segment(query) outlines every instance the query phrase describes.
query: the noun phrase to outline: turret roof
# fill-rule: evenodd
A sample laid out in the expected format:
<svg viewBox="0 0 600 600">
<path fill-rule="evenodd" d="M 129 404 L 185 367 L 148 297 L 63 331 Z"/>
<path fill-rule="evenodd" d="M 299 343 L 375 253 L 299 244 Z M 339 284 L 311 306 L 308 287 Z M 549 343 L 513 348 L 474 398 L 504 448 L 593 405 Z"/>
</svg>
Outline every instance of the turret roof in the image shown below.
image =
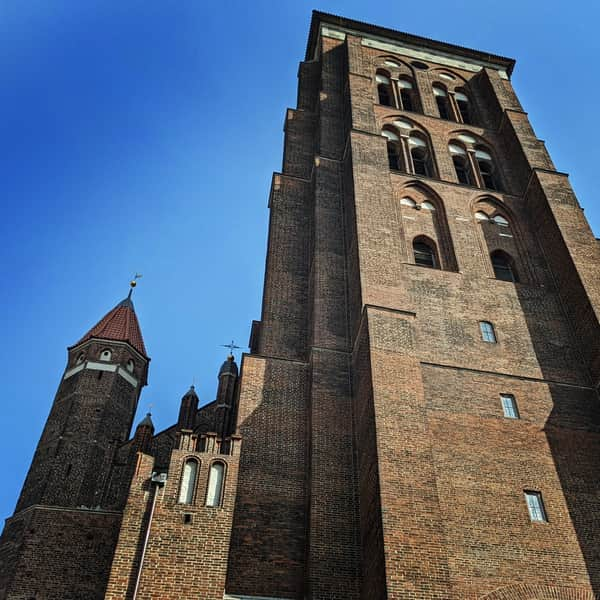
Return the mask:
<svg viewBox="0 0 600 600">
<path fill-rule="evenodd" d="M 121 341 L 128 343 L 145 357 L 147 357 L 146 351 L 140 327 L 130 295 L 118 304 L 110 311 L 78 341 L 76 345 L 93 338 Z"/>
</svg>

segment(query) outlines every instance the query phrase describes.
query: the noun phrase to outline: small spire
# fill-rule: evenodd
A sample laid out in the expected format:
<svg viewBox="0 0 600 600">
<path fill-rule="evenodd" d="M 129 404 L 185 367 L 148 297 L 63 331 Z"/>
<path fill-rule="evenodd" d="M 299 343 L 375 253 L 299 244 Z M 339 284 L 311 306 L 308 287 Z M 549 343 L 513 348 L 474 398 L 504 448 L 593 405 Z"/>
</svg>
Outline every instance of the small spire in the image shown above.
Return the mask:
<svg viewBox="0 0 600 600">
<path fill-rule="evenodd" d="M 197 396 L 194 385 L 191 385 L 188 391 L 184 394 L 183 398 L 187 397 L 188 396 L 193 396 L 197 397 Z"/>
<path fill-rule="evenodd" d="M 144 418 L 138 425 L 138 427 L 143 427 L 141 426 L 149 427 L 153 429 L 154 427 L 151 416 L 152 415 L 149 411 Z"/>
</svg>

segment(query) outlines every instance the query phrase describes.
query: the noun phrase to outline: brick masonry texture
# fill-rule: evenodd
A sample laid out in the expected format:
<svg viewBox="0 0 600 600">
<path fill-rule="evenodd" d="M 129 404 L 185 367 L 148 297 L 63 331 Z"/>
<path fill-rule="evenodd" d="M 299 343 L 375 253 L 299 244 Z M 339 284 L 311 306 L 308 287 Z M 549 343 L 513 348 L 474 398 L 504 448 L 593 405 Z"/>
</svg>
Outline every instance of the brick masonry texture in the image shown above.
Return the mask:
<svg viewBox="0 0 600 600">
<path fill-rule="evenodd" d="M 272 180 L 268 247 L 261 320 L 252 324 L 251 353 L 243 357 L 239 379 L 229 362 L 222 369 L 215 401 L 197 410 L 197 396 L 185 394 L 177 423 L 156 435 L 148 420 L 128 439 L 139 391 L 114 373 L 82 370 L 62 382 L 14 515 L 7 522 L 0 545 L 0 600 L 100 599 L 137 600 L 218 600 L 225 594 L 294 600 L 590 600 L 600 597 L 600 249 L 565 175 L 556 171 L 542 141 L 538 140 L 509 80 L 499 72 L 512 69 L 512 61 L 315 12 L 305 61 L 300 64 L 297 107 L 286 111 L 283 167 Z M 412 80 L 414 112 L 379 104 L 376 72 Z M 136 379 L 146 382 L 147 361 L 126 340 L 110 341 L 116 363 L 134 360 Z M 227 469 L 221 505 L 205 506 L 210 467 L 217 460 Z M 413 174 L 409 128 L 426 141 L 430 176 Z M 179 503 L 184 463 L 197 460 L 198 471 L 191 503 Z M 463 144 L 473 184 L 460 184 L 448 144 Z M 500 251 L 511 257 L 516 282 L 496 278 L 490 254 Z M 384 129 L 397 132 L 404 170 L 390 169 Z M 524 491 L 541 492 L 548 521 L 531 522 Z M 439 269 L 416 265 L 413 241 L 427 239 Z M 483 149 L 491 155 L 496 189 L 486 189 L 478 157 Z M 453 120 L 441 118 L 432 86 L 445 86 Z M 505 418 L 500 395 L 513 395 L 520 418 Z M 472 123 L 463 123 L 455 93 L 468 94 Z M 109 342 L 85 337 L 86 353 L 96 356 Z M 482 340 L 482 321 L 494 324 L 495 344 Z M 68 370 L 77 365 L 79 346 L 70 350 Z M 410 47 L 424 51 L 416 66 Z M 481 68 L 470 70 L 461 61 L 477 61 Z"/>
</svg>

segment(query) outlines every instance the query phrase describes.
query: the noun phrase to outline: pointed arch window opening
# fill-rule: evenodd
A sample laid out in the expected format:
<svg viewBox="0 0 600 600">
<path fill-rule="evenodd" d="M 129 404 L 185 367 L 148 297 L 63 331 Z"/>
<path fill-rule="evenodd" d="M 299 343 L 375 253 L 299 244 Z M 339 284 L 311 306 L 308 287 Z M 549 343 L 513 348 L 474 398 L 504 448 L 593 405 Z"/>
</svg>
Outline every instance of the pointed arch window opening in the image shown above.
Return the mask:
<svg viewBox="0 0 600 600">
<path fill-rule="evenodd" d="M 178 502 L 182 504 L 191 504 L 193 503 L 198 473 L 198 461 L 194 459 L 187 459 L 184 465 Z"/>
<path fill-rule="evenodd" d="M 472 124 L 472 118 L 471 114 L 470 101 L 468 96 L 462 91 L 456 91 L 454 95 L 454 99 L 462 122 L 466 124 Z"/>
<path fill-rule="evenodd" d="M 389 76 L 382 72 L 378 71 L 376 74 L 377 91 L 379 104 L 385 106 L 395 107 L 394 97 L 391 82 Z"/>
<path fill-rule="evenodd" d="M 206 500 L 206 507 L 220 507 L 222 504 L 225 473 L 225 465 L 221 462 L 213 462 L 210 468 Z"/>
<path fill-rule="evenodd" d="M 412 170 L 414 174 L 431 177 L 432 173 L 430 154 L 428 146 L 426 142 L 422 138 L 415 135 L 411 135 L 408 141 L 412 166 Z"/>
<path fill-rule="evenodd" d="M 455 121 L 454 115 L 450 103 L 448 93 L 446 89 L 440 85 L 432 85 L 433 92 L 437 105 L 440 118 L 447 120 Z"/>
<path fill-rule="evenodd" d="M 403 76 L 398 79 L 397 86 L 399 98 L 400 108 L 406 111 L 413 112 L 417 112 L 417 107 L 415 95 L 415 90 L 413 82 L 407 77 Z"/>
</svg>

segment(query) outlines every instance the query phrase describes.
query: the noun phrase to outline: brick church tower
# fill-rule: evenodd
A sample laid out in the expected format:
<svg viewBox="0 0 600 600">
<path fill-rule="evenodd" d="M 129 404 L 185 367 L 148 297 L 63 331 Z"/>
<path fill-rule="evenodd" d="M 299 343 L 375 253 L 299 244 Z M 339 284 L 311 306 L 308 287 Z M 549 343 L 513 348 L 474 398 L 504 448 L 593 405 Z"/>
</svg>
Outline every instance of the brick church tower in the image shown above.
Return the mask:
<svg viewBox="0 0 600 600">
<path fill-rule="evenodd" d="M 535 135 L 510 83 L 514 60 L 317 12 L 312 19 L 305 60 L 300 64 L 297 108 L 286 112 L 283 172 L 274 174 L 270 198 L 269 240 L 261 321 L 253 322 L 249 352 L 239 370 L 231 355 L 220 368 L 215 400 L 203 406 L 192 388 L 183 396 L 177 423 L 156 435 L 149 415 L 126 440 L 149 363 L 130 299 L 120 304 L 69 351 L 69 362 L 14 516 L 8 520 L 0 546 L 0 600 L 199 600 L 594 600 L 600 596 L 600 250 L 564 173 L 557 172 L 541 140 Z"/>
</svg>

